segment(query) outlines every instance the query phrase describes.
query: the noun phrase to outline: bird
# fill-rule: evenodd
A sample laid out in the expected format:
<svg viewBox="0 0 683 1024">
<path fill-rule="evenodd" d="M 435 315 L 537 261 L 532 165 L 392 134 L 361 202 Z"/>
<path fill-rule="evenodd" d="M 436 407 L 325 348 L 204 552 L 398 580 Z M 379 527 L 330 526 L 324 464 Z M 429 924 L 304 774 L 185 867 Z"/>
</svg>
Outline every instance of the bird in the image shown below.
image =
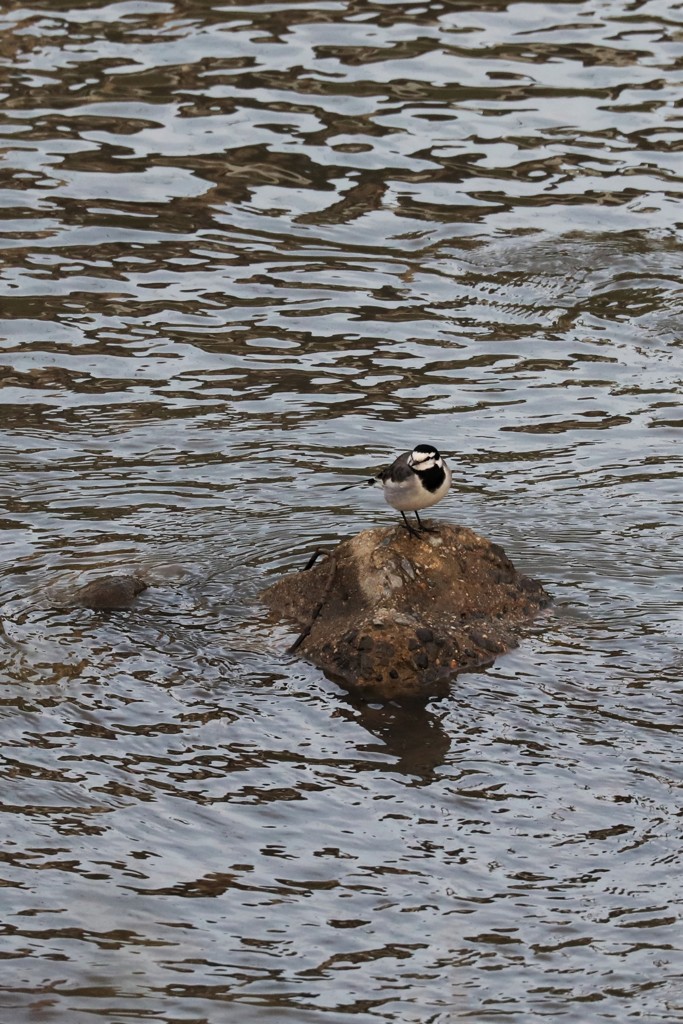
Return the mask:
<svg viewBox="0 0 683 1024">
<path fill-rule="evenodd" d="M 419 536 L 419 531 L 428 531 L 420 519 L 419 510 L 429 507 L 444 498 L 451 485 L 452 473 L 437 449 L 432 444 L 418 444 L 413 449 L 398 456 L 391 465 L 383 469 L 375 476 L 365 482 L 370 485 L 382 485 L 386 502 L 400 512 L 403 519 L 403 524 L 412 536 Z M 417 522 L 417 530 L 411 525 L 406 517 L 405 512 L 414 512 Z"/>
</svg>

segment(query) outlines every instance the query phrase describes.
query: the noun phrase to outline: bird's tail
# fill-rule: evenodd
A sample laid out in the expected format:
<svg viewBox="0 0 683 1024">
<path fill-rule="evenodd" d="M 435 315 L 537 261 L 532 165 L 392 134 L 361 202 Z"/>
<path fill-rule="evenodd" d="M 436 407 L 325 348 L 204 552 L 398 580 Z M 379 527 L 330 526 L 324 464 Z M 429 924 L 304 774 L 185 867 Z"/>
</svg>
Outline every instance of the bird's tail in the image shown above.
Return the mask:
<svg viewBox="0 0 683 1024">
<path fill-rule="evenodd" d="M 355 481 L 354 483 L 342 486 L 340 489 L 342 490 L 346 490 L 361 486 L 372 486 L 377 482 L 376 478 L 367 478 L 363 480 Z"/>
</svg>

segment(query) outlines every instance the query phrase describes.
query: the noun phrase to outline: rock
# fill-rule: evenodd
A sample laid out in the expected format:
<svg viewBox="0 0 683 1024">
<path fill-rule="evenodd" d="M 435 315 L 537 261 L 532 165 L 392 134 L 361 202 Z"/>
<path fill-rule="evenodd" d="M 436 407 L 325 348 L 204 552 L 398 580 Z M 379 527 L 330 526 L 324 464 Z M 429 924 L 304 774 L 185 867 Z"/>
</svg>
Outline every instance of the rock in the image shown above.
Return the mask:
<svg viewBox="0 0 683 1024">
<path fill-rule="evenodd" d="M 136 596 L 147 588 L 147 584 L 139 577 L 134 575 L 111 575 L 98 578 L 79 588 L 73 596 L 72 604 L 76 606 L 85 607 L 95 610 L 124 610 L 129 608 Z"/>
<path fill-rule="evenodd" d="M 401 527 L 368 530 L 341 542 L 322 562 L 279 580 L 261 593 L 262 600 L 277 618 L 289 619 L 301 632 L 291 649 L 322 669 L 332 679 L 357 696 L 374 701 L 416 698 L 423 700 L 448 694 L 451 681 L 458 672 L 491 664 L 496 655 L 517 646 L 520 628 L 551 600 L 539 582 L 519 574 L 502 548 L 466 528 L 441 523 L 436 531 L 414 537 Z"/>
</svg>

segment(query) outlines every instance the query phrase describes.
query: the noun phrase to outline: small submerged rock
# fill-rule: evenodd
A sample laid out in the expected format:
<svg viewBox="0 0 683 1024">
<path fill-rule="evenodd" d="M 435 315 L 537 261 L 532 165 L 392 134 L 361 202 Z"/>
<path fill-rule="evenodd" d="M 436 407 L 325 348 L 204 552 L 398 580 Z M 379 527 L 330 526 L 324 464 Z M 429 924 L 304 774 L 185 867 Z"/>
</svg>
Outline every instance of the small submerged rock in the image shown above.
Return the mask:
<svg viewBox="0 0 683 1024">
<path fill-rule="evenodd" d="M 520 628 L 551 600 L 540 583 L 518 573 L 502 548 L 467 528 L 441 524 L 438 529 L 416 538 L 400 527 L 367 530 L 338 544 L 323 560 L 304 571 L 287 575 L 261 593 L 262 600 L 278 618 L 290 619 L 302 633 L 291 648 L 354 694 L 369 700 L 424 699 L 448 694 L 450 682 L 458 672 L 491 664 L 497 655 L 517 646 Z"/>
<path fill-rule="evenodd" d="M 124 610 L 130 608 L 136 596 L 147 588 L 147 584 L 137 575 L 108 575 L 97 578 L 75 590 L 69 603 L 74 606 L 89 608 L 93 610 Z"/>
</svg>

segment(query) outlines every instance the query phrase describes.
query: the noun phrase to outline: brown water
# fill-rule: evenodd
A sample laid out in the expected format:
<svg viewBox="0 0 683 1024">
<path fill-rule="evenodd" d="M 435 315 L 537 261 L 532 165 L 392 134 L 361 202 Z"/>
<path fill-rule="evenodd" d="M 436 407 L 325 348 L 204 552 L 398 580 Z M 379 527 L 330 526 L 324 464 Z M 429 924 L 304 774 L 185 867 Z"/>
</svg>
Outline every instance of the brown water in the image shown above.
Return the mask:
<svg viewBox="0 0 683 1024">
<path fill-rule="evenodd" d="M 2 677 L 2 1022 L 218 1023 L 533 1022 L 683 1021 L 681 749 L 682 615 L 681 495 L 683 35 L 676 3 L 289 3 L 5 1 L 0 16 L 3 246 Z M 450 459 L 458 485 L 434 516 L 469 525 L 503 544 L 520 568 L 543 581 L 557 598 L 553 614 L 489 672 L 460 677 L 450 698 L 418 711 L 351 705 L 333 683 L 283 655 L 290 634 L 267 631 L 254 596 L 271 575 L 303 563 L 313 548 L 392 517 L 376 493 L 338 489 L 417 441 L 435 441 Z M 128 613 L 51 610 L 50 592 L 132 565 L 154 584 Z"/>
</svg>

